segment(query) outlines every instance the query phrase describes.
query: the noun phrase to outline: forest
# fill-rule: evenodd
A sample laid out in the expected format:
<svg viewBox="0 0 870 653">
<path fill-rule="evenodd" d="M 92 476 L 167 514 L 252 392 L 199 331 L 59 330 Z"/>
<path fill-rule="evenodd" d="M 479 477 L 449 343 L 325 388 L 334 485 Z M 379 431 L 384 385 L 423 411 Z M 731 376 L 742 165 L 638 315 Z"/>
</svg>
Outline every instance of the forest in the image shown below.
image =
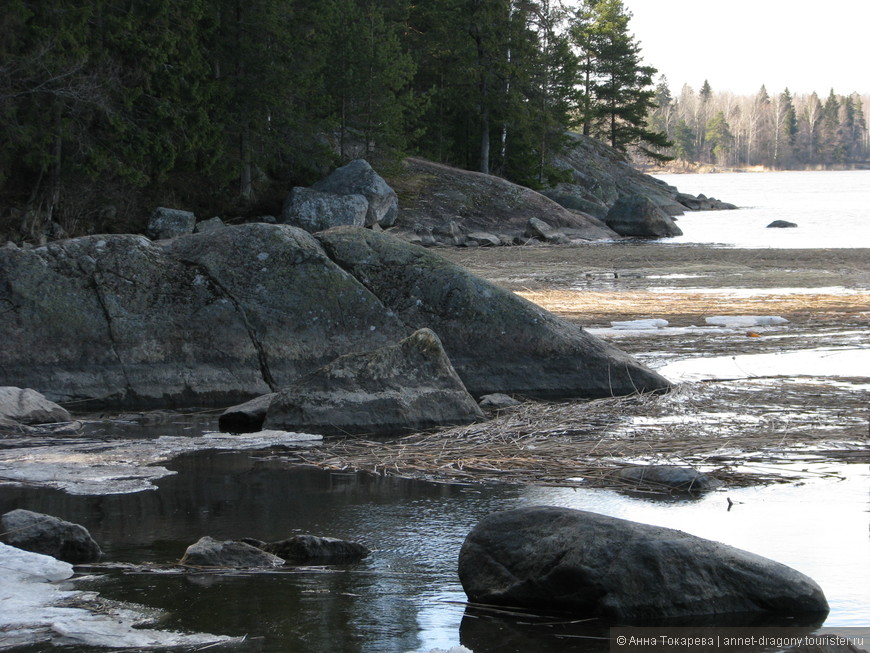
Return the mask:
<svg viewBox="0 0 870 653">
<path fill-rule="evenodd" d="M 827 96 L 820 97 L 816 92 L 806 95 L 793 95 L 787 88 L 779 93 L 769 93 L 765 85 L 753 96 L 737 96 L 729 92 L 715 92 L 706 79 L 697 93 L 690 85 L 684 85 L 678 97 L 673 97 L 666 78 L 660 77 L 656 86 L 655 106 L 647 117 L 650 128 L 665 133 L 671 144 L 658 153 L 672 157 L 679 163 L 715 165 L 720 168 L 760 167 L 774 169 L 807 169 L 833 167 L 867 163 L 870 145 L 864 106 L 867 100 L 856 93 L 841 96 L 831 89 Z"/>
<path fill-rule="evenodd" d="M 641 161 L 675 159 L 731 165 L 804 165 L 862 159 L 867 149 L 862 105 L 857 97 L 793 98 L 786 93 L 747 100 L 714 93 L 706 84 L 697 95 L 687 86 L 678 98 L 671 97 L 666 84 L 654 85 L 655 68 L 645 63 L 622 0 L 434 0 L 423 3 L 398 0 L 5 0 L 0 15 L 0 239 L 39 241 L 62 235 L 137 230 L 157 204 L 189 209 L 200 215 L 251 216 L 275 213 L 292 185 L 309 185 L 343 162 L 365 156 L 382 171 L 409 155 L 497 175 L 535 189 L 555 184 L 563 173 L 551 164 L 571 129 L 595 137 Z"/>
<path fill-rule="evenodd" d="M 397 0 L 5 0 L 0 27 L 0 231 L 27 238 L 55 228 L 71 234 L 128 229 L 158 203 L 188 208 L 202 215 L 270 213 L 292 185 L 307 185 L 344 160 L 364 156 L 384 166 L 407 154 L 499 175 L 536 188 L 559 176 L 548 162 L 563 145 L 566 130 L 579 129 L 620 149 L 664 147 L 664 136 L 648 130 L 645 119 L 654 102 L 653 67 L 644 65 L 621 0 L 584 0 L 569 7 L 556 0 L 440 0 L 418 4 Z"/>
</svg>

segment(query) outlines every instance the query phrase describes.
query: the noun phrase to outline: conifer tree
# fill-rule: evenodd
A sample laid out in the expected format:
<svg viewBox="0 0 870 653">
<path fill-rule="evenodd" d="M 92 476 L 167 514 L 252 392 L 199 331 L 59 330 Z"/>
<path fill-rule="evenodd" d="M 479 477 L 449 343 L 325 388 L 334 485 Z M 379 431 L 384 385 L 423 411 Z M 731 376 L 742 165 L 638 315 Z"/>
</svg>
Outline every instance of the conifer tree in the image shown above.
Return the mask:
<svg viewBox="0 0 870 653">
<path fill-rule="evenodd" d="M 631 14 L 624 9 L 621 0 L 582 0 L 571 31 L 576 44 L 582 51 L 585 96 L 581 110 L 585 133 L 604 137 L 612 147 L 624 151 L 630 146 L 637 146 L 647 154 L 656 158 L 664 158 L 645 146 L 661 148 L 669 145 L 665 133 L 652 131 L 646 127 L 646 116 L 655 106 L 655 91 L 651 89 L 655 68 L 642 64 L 639 46 L 627 28 Z"/>
</svg>

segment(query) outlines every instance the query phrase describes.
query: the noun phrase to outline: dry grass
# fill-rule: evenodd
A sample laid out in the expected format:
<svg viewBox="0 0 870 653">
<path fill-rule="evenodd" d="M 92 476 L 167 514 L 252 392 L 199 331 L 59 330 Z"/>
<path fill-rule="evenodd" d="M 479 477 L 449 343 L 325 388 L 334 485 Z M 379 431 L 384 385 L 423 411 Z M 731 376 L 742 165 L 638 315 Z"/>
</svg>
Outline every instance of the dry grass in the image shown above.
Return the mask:
<svg viewBox="0 0 870 653">
<path fill-rule="evenodd" d="M 517 291 L 518 294 L 552 312 L 585 324 L 606 324 L 612 320 L 617 320 L 659 317 L 670 320 L 676 325 L 704 324 L 704 317 L 715 315 L 771 315 L 786 316 L 793 320 L 820 322 L 858 322 L 870 319 L 870 293 L 843 294 L 829 293 L 776 294 L 768 293 L 748 297 L 714 291 L 694 292 L 626 290 L 613 292 L 586 290 L 547 290 L 543 291 Z"/>
</svg>

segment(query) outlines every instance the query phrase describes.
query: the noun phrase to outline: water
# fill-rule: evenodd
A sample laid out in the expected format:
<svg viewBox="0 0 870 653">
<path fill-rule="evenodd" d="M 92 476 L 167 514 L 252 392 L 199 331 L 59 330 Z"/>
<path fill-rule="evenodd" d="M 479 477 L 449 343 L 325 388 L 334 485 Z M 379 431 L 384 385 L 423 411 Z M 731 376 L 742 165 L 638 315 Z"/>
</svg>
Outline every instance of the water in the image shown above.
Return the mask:
<svg viewBox="0 0 870 653">
<path fill-rule="evenodd" d="M 685 193 L 702 194 L 735 204 L 740 208 L 736 211 L 689 212 L 677 218 L 684 235 L 664 241 L 673 244 L 713 244 L 743 248 L 843 248 L 870 247 L 870 170 L 834 171 L 655 175 Z M 798 224 L 797 228 L 766 228 L 773 220 L 784 220 Z"/>
<path fill-rule="evenodd" d="M 478 620 L 465 615 L 464 596 L 456 574 L 457 553 L 466 534 L 480 518 L 492 511 L 526 505 L 549 504 L 583 509 L 687 531 L 764 555 L 811 575 L 824 589 L 832 607 L 827 626 L 866 626 L 866 608 L 870 601 L 870 542 L 867 537 L 868 469 L 830 463 L 815 465 L 799 484 L 728 490 L 693 499 L 634 497 L 609 490 L 500 486 L 456 486 L 352 474 L 338 474 L 288 464 L 279 453 L 256 458 L 247 453 L 203 452 L 183 456 L 168 466 L 178 474 L 158 480 L 158 490 L 124 495 L 78 496 L 52 491 L 4 487 L 0 493 L 0 512 L 18 507 L 47 512 L 84 524 L 104 547 L 106 561 L 144 563 L 159 567 L 154 571 L 106 569 L 98 580 L 81 585 L 110 597 L 168 611 L 160 628 L 248 636 L 247 650 L 270 651 L 401 652 L 448 648 L 461 642 L 477 653 L 512 650 L 514 638 L 535 642 L 535 651 L 599 650 L 601 643 L 572 649 L 548 627 L 527 626 L 517 636 L 513 619 Z M 254 537 L 270 541 L 303 532 L 340 537 L 362 542 L 375 551 L 366 561 L 353 565 L 262 573 L 168 573 L 188 545 L 207 533 L 217 538 Z M 806 460 L 794 464 L 809 469 Z M 727 497 L 736 504 L 728 511 Z"/>
</svg>

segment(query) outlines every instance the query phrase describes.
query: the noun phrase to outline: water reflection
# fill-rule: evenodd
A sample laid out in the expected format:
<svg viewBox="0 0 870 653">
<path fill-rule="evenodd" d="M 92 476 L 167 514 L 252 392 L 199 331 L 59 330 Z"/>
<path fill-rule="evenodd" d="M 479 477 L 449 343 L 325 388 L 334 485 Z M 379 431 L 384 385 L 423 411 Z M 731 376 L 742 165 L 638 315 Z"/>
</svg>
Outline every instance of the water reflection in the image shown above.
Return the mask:
<svg viewBox="0 0 870 653">
<path fill-rule="evenodd" d="M 177 474 L 160 480 L 158 490 L 125 495 L 77 496 L 51 491 L 0 486 L 0 512 L 20 507 L 52 514 L 85 525 L 104 548 L 106 561 L 156 564 L 151 574 L 107 566 L 101 579 L 87 585 L 105 595 L 168 611 L 162 628 L 249 636 L 245 650 L 272 651 L 398 652 L 448 648 L 461 642 L 475 653 L 513 651 L 603 651 L 601 626 L 543 623 L 467 612 L 456 572 L 457 553 L 465 536 L 482 517 L 493 511 L 531 504 L 562 505 L 675 528 L 757 552 L 799 569 L 821 583 L 833 608 L 827 625 L 862 625 L 870 599 L 870 542 L 867 529 L 867 466 L 817 465 L 802 484 L 716 492 L 688 499 L 658 499 L 603 490 L 530 487 L 444 485 L 354 474 L 337 474 L 291 465 L 277 452 L 256 458 L 246 453 L 206 452 L 182 456 L 169 465 Z M 291 568 L 269 573 L 168 573 L 189 544 L 202 537 L 280 539 L 297 532 L 358 540 L 373 550 L 372 556 L 357 564 L 322 568 Z M 727 497 L 736 504 L 728 513 Z"/>
</svg>

